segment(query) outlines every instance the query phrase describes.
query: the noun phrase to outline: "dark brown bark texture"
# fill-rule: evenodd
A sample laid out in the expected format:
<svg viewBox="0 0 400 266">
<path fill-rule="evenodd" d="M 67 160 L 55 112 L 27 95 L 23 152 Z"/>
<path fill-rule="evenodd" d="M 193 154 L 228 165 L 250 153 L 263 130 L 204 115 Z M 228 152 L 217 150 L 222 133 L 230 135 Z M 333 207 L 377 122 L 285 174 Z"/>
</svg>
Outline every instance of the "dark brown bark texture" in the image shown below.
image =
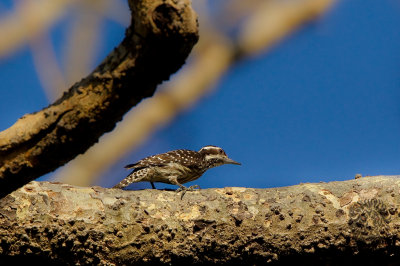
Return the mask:
<svg viewBox="0 0 400 266">
<path fill-rule="evenodd" d="M 129 0 L 132 17 L 131 24 L 127 30 L 124 39 L 90 75 L 75 84 L 57 101 L 41 111 L 23 116 L 10 128 L 0 133 L 0 197 L 4 196 L 32 180 L 59 167 L 86 150 L 97 141 L 102 134 L 113 129 L 115 125 L 130 108 L 146 97 L 153 95 L 156 86 L 180 68 L 198 39 L 198 30 L 197 17 L 191 7 L 189 0 L 145 0 L 139 1 Z"/>
<path fill-rule="evenodd" d="M 267 189 L 235 188 L 207 189 L 186 193 L 181 201 L 179 192 L 154 190 L 128 191 L 95 187 L 76 187 L 64 184 L 33 181 L 0 200 L 0 264 L 19 262 L 36 262 L 44 264 L 93 264 L 97 265 L 166 264 L 253 264 L 338 265 L 400 265 L 400 220 L 398 207 L 400 202 L 400 179 L 396 176 L 378 176 L 339 182 L 302 184 L 289 187 Z"/>
</svg>

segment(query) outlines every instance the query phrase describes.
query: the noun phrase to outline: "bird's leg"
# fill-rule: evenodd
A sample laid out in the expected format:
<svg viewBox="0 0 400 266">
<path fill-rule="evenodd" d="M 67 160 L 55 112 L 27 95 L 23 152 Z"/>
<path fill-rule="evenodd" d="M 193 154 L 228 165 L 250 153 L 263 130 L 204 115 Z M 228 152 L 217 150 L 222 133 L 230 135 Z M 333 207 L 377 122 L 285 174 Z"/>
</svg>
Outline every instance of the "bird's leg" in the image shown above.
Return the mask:
<svg viewBox="0 0 400 266">
<path fill-rule="evenodd" d="M 193 191 L 195 189 L 200 189 L 200 186 L 198 185 L 193 185 L 187 188 L 189 191 Z"/>
<path fill-rule="evenodd" d="M 187 191 L 188 189 L 188 188 L 184 186 L 177 182 L 176 183 L 175 185 L 178 185 L 180 187 L 175 191 L 178 192 L 183 191 Z"/>
<path fill-rule="evenodd" d="M 156 189 L 156 188 L 153 182 L 150 182 L 150 183 L 152 187 L 152 189 Z"/>
<path fill-rule="evenodd" d="M 192 185 L 194 186 L 186 187 L 182 186 L 176 190 L 178 192 L 182 192 L 181 199 L 182 200 L 184 195 L 185 195 L 187 191 L 194 191 L 197 187 L 199 190 L 200 186 L 196 185 Z"/>
<path fill-rule="evenodd" d="M 184 185 L 177 184 L 180 185 L 180 189 L 179 187 L 176 191 L 178 192 L 183 191 L 194 191 L 196 189 L 200 189 L 200 186 L 199 185 L 195 185 L 188 187 L 182 186 Z"/>
<path fill-rule="evenodd" d="M 197 185 L 191 186 L 190 187 L 186 187 L 179 183 L 177 179 L 177 177 L 170 177 L 169 180 L 171 183 L 172 184 L 178 185 L 179 187 L 176 191 L 177 193 L 182 192 L 181 199 L 183 199 L 183 197 L 186 193 L 188 191 L 192 191 L 196 188 L 201 188 Z"/>
</svg>

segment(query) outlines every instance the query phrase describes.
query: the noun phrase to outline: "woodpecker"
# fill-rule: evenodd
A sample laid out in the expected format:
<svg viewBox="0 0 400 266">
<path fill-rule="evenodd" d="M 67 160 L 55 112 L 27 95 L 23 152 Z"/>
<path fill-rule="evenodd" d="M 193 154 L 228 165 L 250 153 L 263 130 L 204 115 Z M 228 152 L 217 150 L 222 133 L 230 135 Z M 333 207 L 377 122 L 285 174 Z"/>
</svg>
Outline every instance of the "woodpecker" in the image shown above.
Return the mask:
<svg viewBox="0 0 400 266">
<path fill-rule="evenodd" d="M 209 145 L 202 148 L 198 151 L 187 150 L 183 149 L 175 150 L 152 156 L 147 157 L 133 164 L 126 165 L 125 168 L 133 170 L 128 176 L 119 183 L 113 187 L 122 189 L 132 183 L 136 182 L 147 181 L 151 183 L 153 189 L 155 189 L 153 182 L 159 182 L 177 185 L 180 187 L 177 191 L 186 190 L 193 190 L 198 185 L 187 188 L 181 184 L 183 184 L 198 179 L 206 171 L 211 168 L 227 164 L 242 165 L 228 157 L 224 150 L 215 146 Z"/>
</svg>

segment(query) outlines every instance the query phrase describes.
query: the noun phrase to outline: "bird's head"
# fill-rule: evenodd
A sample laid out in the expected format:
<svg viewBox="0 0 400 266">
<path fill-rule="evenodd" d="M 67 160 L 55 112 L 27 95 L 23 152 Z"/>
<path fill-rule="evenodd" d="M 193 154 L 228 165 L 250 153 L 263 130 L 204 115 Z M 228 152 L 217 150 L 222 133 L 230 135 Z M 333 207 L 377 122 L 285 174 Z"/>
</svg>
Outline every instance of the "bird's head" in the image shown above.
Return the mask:
<svg viewBox="0 0 400 266">
<path fill-rule="evenodd" d="M 210 168 L 226 164 L 230 164 L 241 165 L 241 163 L 239 163 L 229 158 L 223 149 L 219 147 L 209 145 L 200 149 L 199 152 L 203 157 L 205 161 L 206 161 Z"/>
</svg>

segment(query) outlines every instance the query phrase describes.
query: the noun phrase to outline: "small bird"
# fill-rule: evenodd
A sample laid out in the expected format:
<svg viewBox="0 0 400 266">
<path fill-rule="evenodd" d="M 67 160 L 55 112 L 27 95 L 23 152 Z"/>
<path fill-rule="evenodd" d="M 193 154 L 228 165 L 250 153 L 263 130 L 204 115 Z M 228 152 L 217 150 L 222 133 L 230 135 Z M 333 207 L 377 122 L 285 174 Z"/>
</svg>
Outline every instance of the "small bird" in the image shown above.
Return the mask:
<svg viewBox="0 0 400 266">
<path fill-rule="evenodd" d="M 119 183 L 113 187 L 122 189 L 132 183 L 136 182 L 147 181 L 151 183 L 153 189 L 155 189 L 154 182 L 159 182 L 177 185 L 180 187 L 177 191 L 188 190 L 192 190 L 197 187 L 197 185 L 187 188 L 181 184 L 183 184 L 197 179 L 206 171 L 211 168 L 227 164 L 231 164 L 242 165 L 228 157 L 224 150 L 215 146 L 209 145 L 202 148 L 198 151 L 187 150 L 183 149 L 170 151 L 165 153 L 147 157 L 133 164 L 126 165 L 125 168 L 130 169 L 134 169 L 128 176 Z"/>
</svg>

